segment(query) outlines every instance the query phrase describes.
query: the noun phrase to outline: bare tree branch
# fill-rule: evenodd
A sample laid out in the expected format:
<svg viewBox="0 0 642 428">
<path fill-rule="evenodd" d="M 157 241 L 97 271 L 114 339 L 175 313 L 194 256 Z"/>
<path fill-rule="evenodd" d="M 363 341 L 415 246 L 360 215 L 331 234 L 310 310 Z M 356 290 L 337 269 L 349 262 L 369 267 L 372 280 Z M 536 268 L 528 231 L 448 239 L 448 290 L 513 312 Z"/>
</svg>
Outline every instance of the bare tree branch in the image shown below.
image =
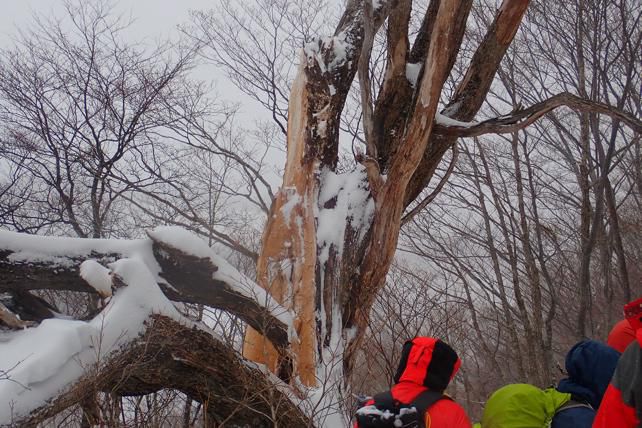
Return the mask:
<svg viewBox="0 0 642 428">
<path fill-rule="evenodd" d="M 426 208 L 426 206 L 432 202 L 438 195 L 448 181 L 454 169 L 458 159 L 459 151 L 457 144 L 452 146 L 452 156 L 448 168 L 438 184 L 432 192 L 427 196 L 416 206 L 409 212 L 404 215 L 401 220 L 401 224 L 402 226 L 413 219 L 416 215 Z"/>
<path fill-rule="evenodd" d="M 525 109 L 515 111 L 509 114 L 477 123 L 463 123 L 459 124 L 455 121 L 438 120 L 434 131 L 441 135 L 461 137 L 472 137 L 492 133 L 498 134 L 515 132 L 525 128 L 556 108 L 563 106 L 569 107 L 584 112 L 597 112 L 620 120 L 631 128 L 635 133 L 642 134 L 642 121 L 629 113 L 603 103 L 587 100 L 569 93 L 561 93 Z"/>
</svg>

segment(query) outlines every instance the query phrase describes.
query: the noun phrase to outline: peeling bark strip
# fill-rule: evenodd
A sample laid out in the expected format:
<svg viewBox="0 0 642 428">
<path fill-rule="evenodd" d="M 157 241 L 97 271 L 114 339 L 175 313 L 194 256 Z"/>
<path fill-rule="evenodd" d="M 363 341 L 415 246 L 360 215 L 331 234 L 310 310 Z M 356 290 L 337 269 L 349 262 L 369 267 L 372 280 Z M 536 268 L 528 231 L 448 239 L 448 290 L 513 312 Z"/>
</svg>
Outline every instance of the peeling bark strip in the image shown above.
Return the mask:
<svg viewBox="0 0 642 428">
<path fill-rule="evenodd" d="M 262 250 L 257 263 L 257 280 L 278 302 L 291 309 L 297 314 L 294 324 L 299 341 L 292 344 L 296 357 L 294 363 L 302 382 L 307 385 L 314 385 L 316 380 L 315 362 L 314 307 L 314 289 L 304 285 L 314 283 L 314 274 L 316 254 L 316 236 L 314 226 L 314 208 L 318 192 L 317 173 L 319 161 L 308 153 L 308 144 L 301 144 L 312 138 L 308 102 L 307 77 L 301 69 L 293 86 L 289 104 L 291 113 L 288 118 L 288 156 L 282 187 L 276 197 L 270 212 L 270 217 L 264 232 Z M 283 369 L 278 354 L 270 342 L 266 341 L 256 330 L 248 329 L 244 342 L 244 357 L 264 364 L 276 373 Z M 326 149 L 315 154 L 323 157 Z"/>
<path fill-rule="evenodd" d="M 138 396 L 169 388 L 183 392 L 190 398 L 203 404 L 205 412 L 212 421 L 226 420 L 230 415 L 234 415 L 234 423 L 240 426 L 267 427 L 277 426 L 294 427 L 312 426 L 310 421 L 285 393 L 280 390 L 277 379 L 267 377 L 264 372 L 249 364 L 226 345 L 204 332 L 184 326 L 166 317 L 153 315 L 145 334 L 117 355 L 108 360 L 104 366 L 96 368 L 83 379 L 48 405 L 36 410 L 27 418 L 18 422 L 17 426 L 32 427 L 70 407 L 84 401 L 97 392 L 116 393 L 122 396 Z"/>
</svg>

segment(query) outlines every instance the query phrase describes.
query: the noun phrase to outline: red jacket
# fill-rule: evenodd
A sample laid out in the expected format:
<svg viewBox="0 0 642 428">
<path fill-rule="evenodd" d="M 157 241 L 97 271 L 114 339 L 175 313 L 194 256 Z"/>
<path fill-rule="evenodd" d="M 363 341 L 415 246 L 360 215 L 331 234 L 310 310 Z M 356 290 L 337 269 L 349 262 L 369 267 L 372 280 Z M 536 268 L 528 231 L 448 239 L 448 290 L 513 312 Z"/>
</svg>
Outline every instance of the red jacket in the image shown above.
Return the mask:
<svg viewBox="0 0 642 428">
<path fill-rule="evenodd" d="M 618 352 L 623 353 L 629 344 L 635 340 L 636 334 L 630 323 L 627 319 L 623 319 L 618 322 L 612 329 L 608 335 L 607 344 L 617 350 Z"/>
<path fill-rule="evenodd" d="M 409 404 L 421 393 L 429 389 L 439 391 L 443 391 L 459 369 L 461 362 L 454 350 L 439 339 L 424 337 L 417 337 L 404 345 L 400 364 L 394 379 L 396 383 L 390 390 L 394 399 L 404 404 Z M 428 408 L 425 417 L 425 428 L 471 428 L 471 423 L 462 407 L 451 399 L 441 399 Z M 372 400 L 365 404 L 373 404 Z M 356 422 L 354 427 L 358 428 Z"/>
<path fill-rule="evenodd" d="M 471 428 L 471 423 L 464 409 L 457 403 L 450 399 L 441 399 L 431 406 L 426 413 L 425 420 L 425 428 Z M 405 404 L 412 402 L 419 394 L 429 388 L 427 388 L 412 382 L 400 382 L 392 387 L 391 391 L 394 398 Z"/>
<path fill-rule="evenodd" d="M 636 340 L 630 344 L 620 358 L 615 372 L 603 398 L 593 424 L 593 428 L 629 428 L 642 427 L 642 329 L 636 332 Z"/>
</svg>

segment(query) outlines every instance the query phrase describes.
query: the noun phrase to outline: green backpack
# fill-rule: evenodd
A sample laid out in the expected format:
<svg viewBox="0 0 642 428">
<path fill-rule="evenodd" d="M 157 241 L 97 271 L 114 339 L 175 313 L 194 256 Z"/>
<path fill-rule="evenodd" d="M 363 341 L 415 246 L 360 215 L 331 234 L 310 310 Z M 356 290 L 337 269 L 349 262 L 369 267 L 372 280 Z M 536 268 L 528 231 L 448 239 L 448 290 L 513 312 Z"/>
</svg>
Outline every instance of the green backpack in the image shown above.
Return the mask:
<svg viewBox="0 0 642 428">
<path fill-rule="evenodd" d="M 486 403 L 481 422 L 481 428 L 544 428 L 549 427 L 556 412 L 571 400 L 571 394 L 559 392 L 553 388 L 544 390 L 529 384 L 510 384 L 499 389 L 492 394 Z"/>
</svg>

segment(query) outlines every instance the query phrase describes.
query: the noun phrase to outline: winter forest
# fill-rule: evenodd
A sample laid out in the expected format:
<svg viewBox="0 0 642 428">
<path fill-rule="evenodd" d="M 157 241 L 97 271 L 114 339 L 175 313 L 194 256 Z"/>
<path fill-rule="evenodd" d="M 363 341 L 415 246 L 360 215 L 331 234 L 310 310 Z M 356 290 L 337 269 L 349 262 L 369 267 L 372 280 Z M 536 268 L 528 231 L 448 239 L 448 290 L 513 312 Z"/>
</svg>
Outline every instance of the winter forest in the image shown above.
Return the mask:
<svg viewBox="0 0 642 428">
<path fill-rule="evenodd" d="M 463 363 L 447 391 L 477 421 L 487 397 L 502 385 L 519 382 L 548 387 L 564 376 L 564 354 L 583 337 L 603 340 L 622 315 L 622 304 L 642 295 L 642 5 L 639 0 L 213 0 L 160 39 L 139 38 L 136 16 L 127 13 L 126 0 L 71 0 L 52 10 L 34 10 L 29 22 L 0 47 L 0 426 L 59 427 L 348 427 L 357 396 L 389 389 L 406 339 L 420 335 L 438 337 L 453 346 Z"/>
</svg>

